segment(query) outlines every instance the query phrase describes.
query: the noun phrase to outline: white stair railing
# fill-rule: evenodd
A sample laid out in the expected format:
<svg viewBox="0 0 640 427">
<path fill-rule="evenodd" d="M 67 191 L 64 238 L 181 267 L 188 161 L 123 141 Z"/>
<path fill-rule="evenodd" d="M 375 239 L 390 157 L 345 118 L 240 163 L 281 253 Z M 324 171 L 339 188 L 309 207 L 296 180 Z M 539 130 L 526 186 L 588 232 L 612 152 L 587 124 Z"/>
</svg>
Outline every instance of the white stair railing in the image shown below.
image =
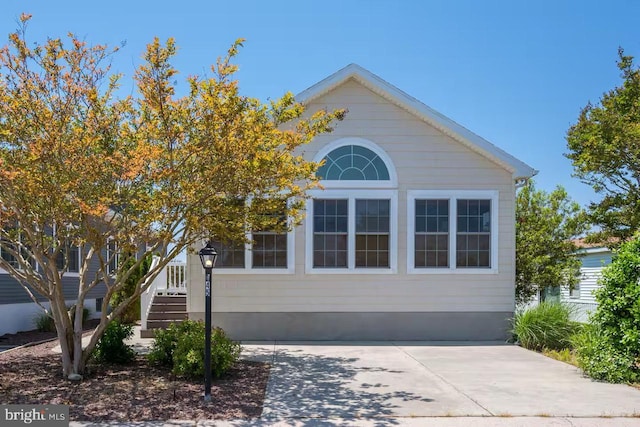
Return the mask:
<svg viewBox="0 0 640 427">
<path fill-rule="evenodd" d="M 165 270 L 166 274 L 166 293 L 171 294 L 186 294 L 186 263 L 181 261 L 171 261 L 167 266 Z"/>
<path fill-rule="evenodd" d="M 186 295 L 187 291 L 186 286 L 187 281 L 186 268 L 186 262 L 178 261 L 170 261 L 160 272 L 155 278 L 150 286 L 141 296 L 141 329 L 146 331 L 148 317 L 153 301 L 155 295 Z M 160 258 L 154 255 L 152 262 L 151 268 L 157 267 Z"/>
</svg>

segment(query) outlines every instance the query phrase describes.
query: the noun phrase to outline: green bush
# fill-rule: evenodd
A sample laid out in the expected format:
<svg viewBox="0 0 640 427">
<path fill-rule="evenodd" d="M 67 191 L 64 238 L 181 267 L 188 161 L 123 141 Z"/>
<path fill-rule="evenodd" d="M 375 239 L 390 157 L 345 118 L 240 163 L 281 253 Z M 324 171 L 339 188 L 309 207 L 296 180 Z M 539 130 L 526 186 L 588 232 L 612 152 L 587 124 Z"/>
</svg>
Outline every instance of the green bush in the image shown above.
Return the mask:
<svg viewBox="0 0 640 427">
<path fill-rule="evenodd" d="M 52 317 L 47 313 L 43 312 L 36 315 L 34 320 L 37 330 L 43 332 L 55 332 L 56 330 L 54 321 Z"/>
<path fill-rule="evenodd" d="M 545 349 L 556 350 L 560 350 L 571 347 L 571 336 L 579 330 L 580 324 L 571 320 L 571 315 L 574 310 L 573 306 L 565 304 L 553 302 L 543 302 L 536 306 L 525 310 L 519 310 L 515 313 L 512 332 L 516 340 L 525 348 L 538 351 Z"/>
<path fill-rule="evenodd" d="M 606 338 L 601 329 L 597 324 L 587 324 L 581 331 L 572 338 L 572 342 L 575 349 L 576 357 L 579 367 L 588 375 L 594 379 L 604 381 L 615 383 L 626 382 L 635 382 L 640 381 L 635 359 L 633 355 L 618 348 Z"/>
<path fill-rule="evenodd" d="M 622 245 L 610 265 L 604 269 L 600 287 L 595 294 L 598 306 L 591 318 L 592 325 L 576 338 L 576 350 L 580 367 L 592 378 L 613 382 L 633 382 L 640 381 L 640 236 L 636 236 L 633 240 Z"/>
<path fill-rule="evenodd" d="M 156 332 L 155 339 L 148 357 L 151 362 L 171 367 L 173 374 L 189 378 L 203 378 L 205 370 L 204 360 L 205 346 L 205 330 L 203 322 L 187 321 L 171 324 L 168 329 Z M 229 339 L 221 328 L 216 328 L 212 331 L 211 342 L 211 371 L 213 376 L 218 378 L 228 371 L 238 359 L 241 351 L 241 345 Z"/>
<path fill-rule="evenodd" d="M 107 325 L 103 335 L 97 343 L 93 355 L 94 359 L 100 363 L 106 363 L 127 364 L 134 360 L 135 356 L 135 352 L 132 347 L 123 342 L 133 335 L 133 326 L 128 324 L 123 324 L 118 320 L 114 320 Z"/>
<path fill-rule="evenodd" d="M 43 332 L 54 332 L 56 331 L 54 319 L 48 314 L 43 312 L 36 315 L 34 320 L 37 330 Z M 91 313 L 89 309 L 85 307 L 83 310 L 83 324 L 87 321 Z M 71 311 L 71 321 L 73 325 L 75 317 L 75 311 Z M 67 307 L 67 312 L 72 309 L 73 306 Z"/>
</svg>

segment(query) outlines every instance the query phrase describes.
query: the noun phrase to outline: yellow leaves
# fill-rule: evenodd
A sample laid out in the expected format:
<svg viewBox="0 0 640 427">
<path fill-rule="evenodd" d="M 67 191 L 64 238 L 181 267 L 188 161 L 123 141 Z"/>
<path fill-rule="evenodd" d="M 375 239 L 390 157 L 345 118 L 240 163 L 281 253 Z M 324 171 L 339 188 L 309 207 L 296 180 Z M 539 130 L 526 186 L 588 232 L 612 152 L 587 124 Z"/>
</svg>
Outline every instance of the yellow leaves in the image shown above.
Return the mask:
<svg viewBox="0 0 640 427">
<path fill-rule="evenodd" d="M 144 64 L 134 74 L 140 96 L 115 99 L 113 94 L 118 84 L 118 76 L 99 64 L 109 56 L 105 46 L 90 47 L 70 35 L 70 47 L 55 38 L 41 49 L 28 50 L 17 33 L 11 50 L 7 48 L 0 55 L 0 65 L 14 64 L 0 80 L 0 112 L 2 137 L 12 149 L 0 148 L 0 180 L 10 185 L 0 188 L 0 199 L 4 204 L 40 217 L 63 218 L 65 223 L 74 223 L 87 217 L 116 219 L 108 214 L 113 207 L 119 208 L 118 227 L 141 236 L 163 236 L 180 241 L 172 233 L 182 225 L 190 227 L 188 236 L 213 230 L 231 239 L 243 232 L 247 211 L 223 200 L 245 200 L 261 196 L 289 199 L 290 214 L 297 216 L 306 190 L 316 185 L 314 173 L 318 166 L 292 153 L 317 134 L 329 130 L 331 123 L 341 118 L 341 112 L 321 112 L 303 120 L 304 109 L 289 92 L 283 98 L 265 105 L 256 99 L 242 96 L 233 75 L 238 67 L 230 62 L 244 41 L 239 39 L 214 66 L 215 77 L 188 77 L 189 93 L 176 97 L 175 78 L 178 72 L 171 62 L 176 52 L 175 40 L 169 38 L 163 45 L 157 37 L 147 47 Z"/>
<path fill-rule="evenodd" d="M 19 18 L 20 20 L 23 24 L 27 22 L 32 18 L 32 14 L 22 13 Z"/>
</svg>

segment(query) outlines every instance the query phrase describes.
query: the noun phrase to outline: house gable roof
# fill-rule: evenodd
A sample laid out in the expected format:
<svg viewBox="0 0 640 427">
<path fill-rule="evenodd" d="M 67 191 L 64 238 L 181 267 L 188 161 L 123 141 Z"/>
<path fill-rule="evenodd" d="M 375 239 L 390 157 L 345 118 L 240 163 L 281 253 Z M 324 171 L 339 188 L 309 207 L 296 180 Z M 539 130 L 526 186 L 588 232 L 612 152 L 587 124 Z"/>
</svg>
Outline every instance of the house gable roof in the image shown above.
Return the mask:
<svg viewBox="0 0 640 427">
<path fill-rule="evenodd" d="M 433 109 L 367 70 L 356 64 L 350 64 L 300 93 L 296 96 L 296 100 L 302 103 L 307 104 L 331 91 L 348 80 L 353 79 L 377 94 L 421 119 L 430 125 L 511 172 L 515 180 L 529 178 L 535 175 L 538 171 L 452 120 Z"/>
</svg>

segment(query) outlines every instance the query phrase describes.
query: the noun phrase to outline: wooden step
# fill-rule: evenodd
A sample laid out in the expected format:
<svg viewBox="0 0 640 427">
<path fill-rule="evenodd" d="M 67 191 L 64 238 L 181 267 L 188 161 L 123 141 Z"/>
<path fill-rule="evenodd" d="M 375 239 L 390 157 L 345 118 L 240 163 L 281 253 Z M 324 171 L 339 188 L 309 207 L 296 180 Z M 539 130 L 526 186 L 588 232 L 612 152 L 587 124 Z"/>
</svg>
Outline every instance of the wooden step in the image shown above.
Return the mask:
<svg viewBox="0 0 640 427">
<path fill-rule="evenodd" d="M 148 313 L 153 313 L 174 312 L 186 312 L 186 304 L 159 304 L 153 303 Z"/>
<path fill-rule="evenodd" d="M 179 323 L 182 321 L 180 320 L 168 320 L 162 319 L 164 320 L 147 320 L 147 329 L 165 329 L 172 323 Z"/>
<path fill-rule="evenodd" d="M 175 311 L 156 312 L 152 311 L 148 314 L 147 319 L 150 320 L 184 320 L 188 318 L 188 316 L 185 310 Z"/>
<path fill-rule="evenodd" d="M 142 329 L 144 330 L 140 330 L 140 337 L 143 338 L 155 338 L 155 330 L 153 329 Z"/>
<path fill-rule="evenodd" d="M 167 303 L 174 304 L 179 303 L 186 304 L 186 296 L 182 295 L 168 296 L 164 296 L 156 295 L 154 298 L 153 302 L 162 304 Z"/>
</svg>

